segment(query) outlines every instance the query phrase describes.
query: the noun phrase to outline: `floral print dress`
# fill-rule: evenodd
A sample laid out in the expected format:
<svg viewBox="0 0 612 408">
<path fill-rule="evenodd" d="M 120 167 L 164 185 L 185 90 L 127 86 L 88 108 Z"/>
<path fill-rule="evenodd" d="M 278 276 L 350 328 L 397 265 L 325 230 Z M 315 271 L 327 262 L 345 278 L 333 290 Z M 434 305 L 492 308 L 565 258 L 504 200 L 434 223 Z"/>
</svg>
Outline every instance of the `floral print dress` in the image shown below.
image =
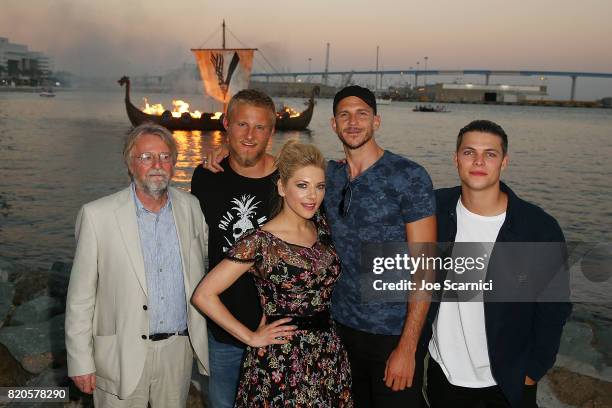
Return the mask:
<svg viewBox="0 0 612 408">
<path fill-rule="evenodd" d="M 328 328 L 298 329 L 289 343 L 282 345 L 271 345 L 264 347 L 247 347 L 243 360 L 235 407 L 352 407 L 350 367 L 346 352 L 332 322 Z M 333 247 L 327 227 L 323 219 L 317 216 L 318 239 L 312 247 L 304 247 L 286 242 L 266 231 L 259 229 L 252 231 L 241 238 L 227 254 L 227 258 L 240 262 L 255 262 L 248 272 L 253 274 L 265 316 L 310 316 L 329 311 L 333 288 L 340 275 L 340 263 Z"/>
</svg>

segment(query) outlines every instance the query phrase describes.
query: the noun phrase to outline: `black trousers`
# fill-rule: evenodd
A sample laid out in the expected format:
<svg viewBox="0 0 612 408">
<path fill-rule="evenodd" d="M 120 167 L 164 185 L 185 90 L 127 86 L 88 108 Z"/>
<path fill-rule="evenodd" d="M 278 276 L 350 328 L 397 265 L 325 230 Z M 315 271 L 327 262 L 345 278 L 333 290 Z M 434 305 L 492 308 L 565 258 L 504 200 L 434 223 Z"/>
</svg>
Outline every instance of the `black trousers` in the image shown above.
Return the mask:
<svg viewBox="0 0 612 408">
<path fill-rule="evenodd" d="M 502 392 L 499 386 L 495 386 L 482 388 L 471 388 L 456 386 L 450 383 L 439 365 L 433 358 L 430 358 L 427 373 L 427 392 L 430 408 L 511 408 L 510 404 Z M 532 386 L 525 386 L 521 408 L 538 408 L 536 402 L 537 384 Z"/>
<path fill-rule="evenodd" d="M 339 334 L 347 350 L 351 368 L 352 380 L 352 390 L 356 408 L 420 408 L 425 406 L 422 389 L 424 350 L 420 349 L 415 357 L 415 371 L 411 388 L 400 391 L 394 391 L 387 387 L 383 381 L 386 362 L 390 354 L 398 343 L 399 336 L 385 335 L 378 335 L 364 332 L 336 323 Z"/>
</svg>

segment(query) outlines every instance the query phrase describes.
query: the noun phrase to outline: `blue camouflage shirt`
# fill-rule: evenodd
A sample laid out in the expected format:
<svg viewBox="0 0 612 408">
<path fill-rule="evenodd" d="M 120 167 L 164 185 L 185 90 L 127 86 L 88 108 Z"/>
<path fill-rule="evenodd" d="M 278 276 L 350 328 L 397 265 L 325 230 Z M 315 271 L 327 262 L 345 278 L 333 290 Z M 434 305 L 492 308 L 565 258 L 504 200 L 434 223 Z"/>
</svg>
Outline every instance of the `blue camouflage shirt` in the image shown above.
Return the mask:
<svg viewBox="0 0 612 408">
<path fill-rule="evenodd" d="M 351 196 L 347 214 L 343 216 L 340 209 L 344 191 L 349 178 L 348 164 L 329 161 L 326 176 L 326 193 L 324 204 L 334 243 L 342 265 L 342 274 L 335 288 L 332 300 L 332 313 L 335 320 L 354 329 L 376 334 L 395 335 L 401 334 L 407 310 L 407 303 L 361 303 L 361 295 L 360 268 L 362 243 L 374 243 L 406 241 L 405 223 L 410 223 L 435 214 L 435 198 L 430 177 L 425 169 L 417 163 L 386 150 L 382 157 L 364 172 L 350 182 Z"/>
</svg>

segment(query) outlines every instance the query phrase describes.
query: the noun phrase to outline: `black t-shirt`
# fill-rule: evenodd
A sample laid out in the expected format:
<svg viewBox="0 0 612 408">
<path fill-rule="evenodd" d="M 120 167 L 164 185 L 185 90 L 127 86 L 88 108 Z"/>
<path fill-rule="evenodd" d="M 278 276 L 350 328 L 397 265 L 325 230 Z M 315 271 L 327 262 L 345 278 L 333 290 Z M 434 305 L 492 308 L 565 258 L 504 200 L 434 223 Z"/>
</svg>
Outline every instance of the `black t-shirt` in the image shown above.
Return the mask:
<svg viewBox="0 0 612 408">
<path fill-rule="evenodd" d="M 225 172 L 213 173 L 199 166 L 195 169 L 191 183 L 191 193 L 198 198 L 209 229 L 208 253 L 209 259 L 209 269 L 214 268 L 224 257 L 226 252 L 244 232 L 262 226 L 268 219 L 271 209 L 271 202 L 275 189 L 274 181 L 278 171 L 262 178 L 250 178 L 239 175 L 231 167 L 227 158 L 220 163 Z M 220 296 L 221 301 L 239 321 L 253 331 L 257 328 L 262 315 L 258 294 L 251 274 L 245 273 Z M 207 319 L 209 328 L 217 341 L 244 347 L 242 343 L 211 320 Z"/>
</svg>

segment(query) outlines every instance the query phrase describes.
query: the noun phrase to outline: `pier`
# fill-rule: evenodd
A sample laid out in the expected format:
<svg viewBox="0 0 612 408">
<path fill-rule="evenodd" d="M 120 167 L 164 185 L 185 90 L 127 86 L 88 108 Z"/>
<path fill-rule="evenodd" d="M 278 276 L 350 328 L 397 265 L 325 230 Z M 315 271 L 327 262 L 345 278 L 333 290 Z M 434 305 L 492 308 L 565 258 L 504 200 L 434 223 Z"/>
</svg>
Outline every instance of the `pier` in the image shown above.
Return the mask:
<svg viewBox="0 0 612 408">
<path fill-rule="evenodd" d="M 319 76 L 326 79 L 330 76 L 338 76 L 342 78 L 348 78 L 359 75 L 376 75 L 380 76 L 381 80 L 383 75 L 406 76 L 414 76 L 414 84 L 417 84 L 419 76 L 459 76 L 471 75 L 484 76 L 485 81 L 485 85 L 489 85 L 491 76 L 516 76 L 561 77 L 569 77 L 571 81 L 570 101 L 575 101 L 577 78 L 597 78 L 612 79 L 612 73 L 577 72 L 567 71 L 542 71 L 520 70 L 486 70 L 478 69 L 456 70 L 421 70 L 407 69 L 405 70 L 370 70 L 348 71 L 334 71 L 269 73 L 257 72 L 250 75 L 255 78 L 262 78 L 269 82 L 271 78 L 292 78 L 294 82 L 298 82 L 298 77 L 308 77 Z"/>
</svg>

